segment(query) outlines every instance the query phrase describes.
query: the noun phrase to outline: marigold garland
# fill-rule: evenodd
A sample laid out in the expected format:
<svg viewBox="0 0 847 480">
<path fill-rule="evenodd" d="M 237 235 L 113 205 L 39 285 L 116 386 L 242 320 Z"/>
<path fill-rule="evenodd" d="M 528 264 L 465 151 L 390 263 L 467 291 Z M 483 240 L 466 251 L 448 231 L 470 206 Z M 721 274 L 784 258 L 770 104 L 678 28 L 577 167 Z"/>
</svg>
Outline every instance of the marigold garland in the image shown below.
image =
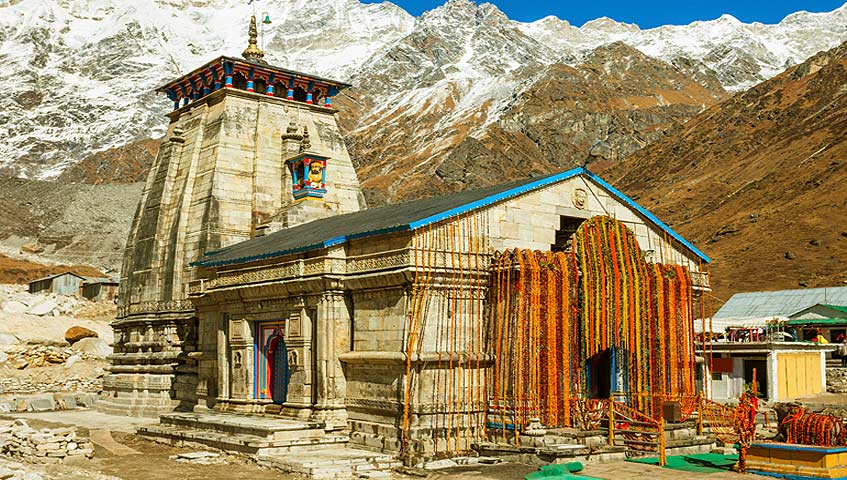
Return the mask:
<svg viewBox="0 0 847 480">
<path fill-rule="evenodd" d="M 552 253 L 515 249 L 498 254 L 493 261 L 490 278 L 492 306 L 489 310 L 491 338 L 497 341 L 492 383 L 496 388 L 492 393 L 504 424 L 511 420 L 519 428 L 528 424 L 532 417 L 539 417 L 546 426 L 571 426 L 574 420 L 571 399 L 591 396 L 588 363 L 599 355 L 608 355 L 622 373 L 621 383 L 613 386 L 613 390 L 629 392 L 632 406 L 654 418 L 659 416 L 662 398 L 690 398 L 694 396 L 693 291 L 688 269 L 677 265 L 649 264 L 641 258 L 641 251 L 633 233 L 622 223 L 612 218 L 600 216 L 585 221 L 575 233 L 573 251 Z"/>
</svg>

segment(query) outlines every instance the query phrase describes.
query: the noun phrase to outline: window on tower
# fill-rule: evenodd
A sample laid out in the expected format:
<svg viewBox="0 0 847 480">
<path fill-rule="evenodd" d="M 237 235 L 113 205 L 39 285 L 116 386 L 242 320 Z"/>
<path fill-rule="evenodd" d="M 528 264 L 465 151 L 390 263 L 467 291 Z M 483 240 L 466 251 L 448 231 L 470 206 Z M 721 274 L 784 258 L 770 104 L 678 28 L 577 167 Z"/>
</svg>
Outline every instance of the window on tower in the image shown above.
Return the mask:
<svg viewBox="0 0 847 480">
<path fill-rule="evenodd" d="M 247 79 L 241 72 L 236 72 L 233 76 L 233 88 L 243 90 L 247 90 Z"/>
<path fill-rule="evenodd" d="M 266 93 L 267 89 L 267 83 L 265 79 L 261 78 L 256 78 L 254 81 L 254 90 L 256 93 L 260 93 L 262 94 Z"/>
<path fill-rule="evenodd" d="M 307 91 L 303 88 L 297 85 L 294 89 L 294 100 L 297 101 L 302 102 L 306 102 L 307 96 Z"/>
</svg>

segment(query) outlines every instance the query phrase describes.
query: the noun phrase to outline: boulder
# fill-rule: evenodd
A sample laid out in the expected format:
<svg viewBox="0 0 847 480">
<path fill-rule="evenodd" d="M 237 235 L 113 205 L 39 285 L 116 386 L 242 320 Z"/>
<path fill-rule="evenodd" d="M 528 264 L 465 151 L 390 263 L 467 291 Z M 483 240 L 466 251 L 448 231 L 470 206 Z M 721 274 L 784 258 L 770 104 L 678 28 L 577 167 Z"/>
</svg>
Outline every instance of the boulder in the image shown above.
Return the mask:
<svg viewBox="0 0 847 480">
<path fill-rule="evenodd" d="M 5 346 L 12 346 L 16 345 L 21 342 L 15 335 L 8 333 L 0 333 L 0 349 Z"/>
<path fill-rule="evenodd" d="M 74 350 L 91 355 L 105 358 L 113 353 L 113 348 L 105 340 L 98 338 L 92 338 L 85 338 L 73 344 L 71 348 Z"/>
<path fill-rule="evenodd" d="M 96 338 L 99 336 L 97 332 L 80 326 L 73 326 L 66 331 L 64 335 L 66 341 L 71 344 L 74 344 L 79 341 L 86 338 Z"/>
<path fill-rule="evenodd" d="M 80 353 L 76 353 L 68 358 L 65 363 L 65 368 L 70 368 L 76 363 L 81 360 L 82 360 L 82 354 Z"/>
<path fill-rule="evenodd" d="M 59 308 L 57 303 L 54 299 L 47 298 L 37 303 L 28 309 L 26 313 L 33 315 L 42 316 L 46 315 L 51 314 L 53 310 Z"/>
<path fill-rule="evenodd" d="M 3 311 L 10 314 L 21 314 L 27 312 L 28 306 L 22 302 L 15 300 L 8 300 L 3 303 L 2 308 Z"/>
</svg>

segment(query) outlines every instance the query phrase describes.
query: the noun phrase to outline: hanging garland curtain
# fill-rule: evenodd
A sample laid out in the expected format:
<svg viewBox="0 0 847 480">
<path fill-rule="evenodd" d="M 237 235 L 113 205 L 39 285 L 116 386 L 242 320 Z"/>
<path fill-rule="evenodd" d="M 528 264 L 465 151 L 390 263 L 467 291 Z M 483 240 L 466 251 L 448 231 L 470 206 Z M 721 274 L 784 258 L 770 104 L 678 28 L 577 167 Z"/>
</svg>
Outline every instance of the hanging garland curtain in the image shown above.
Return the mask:
<svg viewBox="0 0 847 480">
<path fill-rule="evenodd" d="M 515 425 L 514 434 L 536 416 L 547 426 L 573 426 L 572 399 L 589 397 L 591 388 L 589 361 L 607 354 L 613 367 L 612 390 L 628 392 L 631 406 L 655 418 L 661 413 L 661 399 L 693 396 L 695 367 L 692 282 L 687 269 L 677 265 L 649 264 L 644 261 L 634 234 L 622 223 L 612 218 L 600 216 L 584 221 L 575 234 L 573 252 L 555 253 L 514 249 L 496 255 L 492 263 L 489 296 L 489 332 L 494 342 L 495 364 L 492 373 L 492 411 L 498 411 L 504 438 L 507 424 Z"/>
</svg>

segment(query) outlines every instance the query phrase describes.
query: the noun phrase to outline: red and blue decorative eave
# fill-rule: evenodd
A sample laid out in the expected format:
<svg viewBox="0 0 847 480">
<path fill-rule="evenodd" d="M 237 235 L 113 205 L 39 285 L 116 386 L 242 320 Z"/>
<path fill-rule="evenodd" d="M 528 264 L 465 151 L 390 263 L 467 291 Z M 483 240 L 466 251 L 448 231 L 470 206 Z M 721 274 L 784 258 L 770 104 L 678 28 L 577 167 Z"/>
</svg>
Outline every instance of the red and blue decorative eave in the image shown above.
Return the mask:
<svg viewBox="0 0 847 480">
<path fill-rule="evenodd" d="M 157 91 L 164 92 L 173 103 L 175 110 L 222 88 L 234 88 L 234 75 L 241 75 L 246 79 L 245 91 L 257 93 L 273 97 L 277 96 L 277 86 L 285 87 L 285 99 L 295 101 L 295 90 L 299 88 L 305 92 L 305 99 L 300 99 L 307 104 L 315 104 L 315 97 L 322 97 L 323 107 L 332 108 L 332 97 L 351 85 L 345 83 L 268 65 L 227 57 L 221 57 L 157 89 Z M 263 80 L 265 87 L 264 91 L 256 92 L 257 80 Z"/>
</svg>

